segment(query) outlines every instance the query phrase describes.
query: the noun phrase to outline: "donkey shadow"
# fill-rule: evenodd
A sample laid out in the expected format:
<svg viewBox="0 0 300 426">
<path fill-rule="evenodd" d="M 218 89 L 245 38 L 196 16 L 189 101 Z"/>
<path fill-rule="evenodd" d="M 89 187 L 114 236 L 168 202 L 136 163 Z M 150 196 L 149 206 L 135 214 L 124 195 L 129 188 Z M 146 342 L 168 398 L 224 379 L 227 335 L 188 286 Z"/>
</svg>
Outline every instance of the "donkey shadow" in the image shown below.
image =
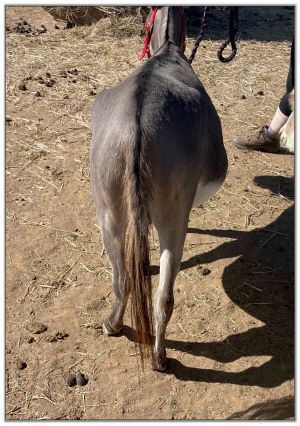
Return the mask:
<svg viewBox="0 0 300 426">
<path fill-rule="evenodd" d="M 244 356 L 269 356 L 270 360 L 257 367 L 252 367 L 237 373 L 190 367 L 175 359 L 169 357 L 167 373 L 172 374 L 178 379 L 185 381 L 194 381 L 259 386 L 268 388 L 275 387 L 294 377 L 294 217 L 294 207 L 292 203 L 294 187 L 294 179 L 277 176 L 259 176 L 254 180 L 257 185 L 283 195 L 291 205 L 276 220 L 265 227 L 251 231 L 203 230 L 191 228 L 187 232 L 234 238 L 234 241 L 226 242 L 215 249 L 193 257 L 181 263 L 181 270 L 200 264 L 213 262 L 221 258 L 240 257 L 224 269 L 222 280 L 224 290 L 233 303 L 251 316 L 263 322 L 263 326 L 250 329 L 242 333 L 231 335 L 222 341 L 212 342 L 188 342 L 166 339 L 166 347 L 197 356 L 204 356 L 223 363 L 232 362 Z M 127 326 L 123 332 L 130 340 L 134 340 L 132 330 Z"/>
</svg>

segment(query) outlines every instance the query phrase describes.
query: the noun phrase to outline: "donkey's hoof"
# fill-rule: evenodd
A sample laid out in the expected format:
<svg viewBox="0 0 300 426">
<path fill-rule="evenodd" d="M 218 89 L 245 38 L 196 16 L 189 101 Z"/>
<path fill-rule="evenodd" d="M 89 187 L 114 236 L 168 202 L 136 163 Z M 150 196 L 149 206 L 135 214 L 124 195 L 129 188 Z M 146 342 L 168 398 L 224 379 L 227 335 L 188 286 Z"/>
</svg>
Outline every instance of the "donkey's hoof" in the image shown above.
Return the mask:
<svg viewBox="0 0 300 426">
<path fill-rule="evenodd" d="M 152 364 L 152 368 L 154 371 L 165 372 L 167 367 L 166 362 L 164 363 L 153 362 Z"/>
<path fill-rule="evenodd" d="M 165 350 L 163 355 L 160 355 L 154 351 L 153 355 L 152 368 L 155 371 L 163 372 L 166 370 L 167 366 L 167 361 L 166 352 Z"/>
<path fill-rule="evenodd" d="M 119 334 L 122 330 L 123 326 L 122 325 L 118 327 L 114 328 L 108 321 L 105 321 L 103 324 L 103 334 L 105 334 L 109 336 L 115 335 Z"/>
</svg>

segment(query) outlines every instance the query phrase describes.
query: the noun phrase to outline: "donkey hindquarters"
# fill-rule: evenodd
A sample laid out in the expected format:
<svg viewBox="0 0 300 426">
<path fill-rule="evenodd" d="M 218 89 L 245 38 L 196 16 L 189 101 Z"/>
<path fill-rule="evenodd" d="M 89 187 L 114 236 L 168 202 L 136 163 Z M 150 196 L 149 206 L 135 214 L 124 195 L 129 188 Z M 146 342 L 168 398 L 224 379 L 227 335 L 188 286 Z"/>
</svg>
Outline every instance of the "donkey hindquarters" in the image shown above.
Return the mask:
<svg viewBox="0 0 300 426">
<path fill-rule="evenodd" d="M 167 41 L 152 58 L 118 85 L 99 94 L 93 107 L 93 137 L 91 151 L 91 174 L 96 205 L 104 245 L 113 269 L 113 285 L 116 301 L 111 314 L 104 324 L 104 331 L 108 334 L 118 333 L 123 325 L 123 317 L 130 290 L 132 294 L 132 313 L 141 354 L 146 344 L 152 355 L 153 368 L 162 372 L 166 368 L 165 335 L 167 324 L 172 314 L 174 302 L 173 291 L 174 282 L 179 269 L 191 206 L 207 201 L 219 189 L 225 178 L 227 170 L 227 158 L 223 143 L 220 121 L 212 102 L 186 59 L 177 46 Z M 149 264 L 148 229 L 152 221 L 157 230 L 160 242 L 160 275 L 159 286 L 155 296 L 155 344 L 152 350 L 152 319 L 151 280 Z"/>
</svg>

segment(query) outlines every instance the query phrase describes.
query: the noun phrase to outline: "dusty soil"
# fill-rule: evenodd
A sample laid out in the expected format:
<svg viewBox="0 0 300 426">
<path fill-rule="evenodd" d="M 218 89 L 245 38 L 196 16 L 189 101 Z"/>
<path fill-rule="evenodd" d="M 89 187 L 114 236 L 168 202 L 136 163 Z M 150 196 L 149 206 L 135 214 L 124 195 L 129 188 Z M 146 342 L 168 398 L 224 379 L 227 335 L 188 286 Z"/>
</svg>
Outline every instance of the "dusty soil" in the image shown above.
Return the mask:
<svg viewBox="0 0 300 426">
<path fill-rule="evenodd" d="M 193 67 L 209 93 L 221 117 L 229 164 L 228 176 L 222 189 L 212 200 L 192 211 L 181 267 L 175 286 L 175 310 L 167 331 L 168 371 L 164 374 L 153 372 L 147 366 L 144 372 L 139 371 L 128 313 L 124 333 L 112 339 L 102 335 L 101 324 L 110 311 L 113 298 L 111 286 L 111 268 L 101 243 L 90 185 L 88 155 L 91 137 L 90 110 L 95 94 L 121 80 L 139 65 L 136 59 L 144 41 L 138 36 L 118 38 L 113 36 L 107 19 L 93 26 L 68 29 L 56 29 L 54 20 L 39 7 L 7 7 L 6 11 L 9 30 L 6 34 L 6 395 L 6 419 L 290 419 L 294 417 L 294 307 L 294 156 L 238 151 L 230 144 L 233 138 L 271 120 L 285 87 L 293 29 L 294 9 L 290 7 L 242 7 L 237 58 L 227 66 L 218 62 L 216 52 L 222 37 L 208 35 L 196 57 Z M 151 235 L 153 274 L 156 288 L 158 276 L 158 241 L 154 230 Z M 35 34 L 12 31 L 22 19 L 35 28 L 46 27 L 47 31 Z M 188 53 L 193 45 L 191 37 L 188 41 Z"/>
</svg>

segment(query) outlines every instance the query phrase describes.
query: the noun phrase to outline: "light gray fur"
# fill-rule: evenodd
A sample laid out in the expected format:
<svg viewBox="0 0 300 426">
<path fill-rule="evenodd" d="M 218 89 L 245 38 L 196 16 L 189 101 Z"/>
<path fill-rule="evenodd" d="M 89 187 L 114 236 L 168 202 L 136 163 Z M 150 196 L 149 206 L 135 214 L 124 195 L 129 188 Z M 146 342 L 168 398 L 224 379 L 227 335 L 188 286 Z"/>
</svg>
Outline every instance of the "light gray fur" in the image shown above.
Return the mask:
<svg viewBox="0 0 300 426">
<path fill-rule="evenodd" d="M 132 150 L 139 134 L 148 154 L 147 163 L 150 172 L 152 192 L 148 207 L 149 215 L 159 234 L 161 259 L 160 266 L 160 281 L 155 300 L 156 339 L 154 349 L 156 360 L 155 369 L 162 371 L 166 368 L 166 358 L 164 341 L 167 324 L 172 314 L 174 302 L 173 291 L 174 281 L 179 270 L 190 211 L 195 200 L 196 191 L 201 202 L 213 195 L 223 183 L 227 170 L 227 156 L 224 148 L 220 120 L 210 98 L 184 55 L 178 47 L 180 36 L 176 31 L 180 17 L 175 7 L 163 7 L 158 10 L 153 30 L 151 50 L 154 55 L 115 87 L 105 90 L 98 95 L 94 104 L 92 114 L 92 129 L 93 135 L 90 155 L 93 190 L 104 245 L 113 269 L 113 286 L 116 296 L 116 302 L 111 315 L 105 322 L 104 329 L 107 334 L 119 333 L 123 325 L 123 316 L 128 296 L 124 288 L 124 229 L 127 213 L 122 206 L 122 200 L 125 195 L 124 180 L 128 151 Z"/>
</svg>

